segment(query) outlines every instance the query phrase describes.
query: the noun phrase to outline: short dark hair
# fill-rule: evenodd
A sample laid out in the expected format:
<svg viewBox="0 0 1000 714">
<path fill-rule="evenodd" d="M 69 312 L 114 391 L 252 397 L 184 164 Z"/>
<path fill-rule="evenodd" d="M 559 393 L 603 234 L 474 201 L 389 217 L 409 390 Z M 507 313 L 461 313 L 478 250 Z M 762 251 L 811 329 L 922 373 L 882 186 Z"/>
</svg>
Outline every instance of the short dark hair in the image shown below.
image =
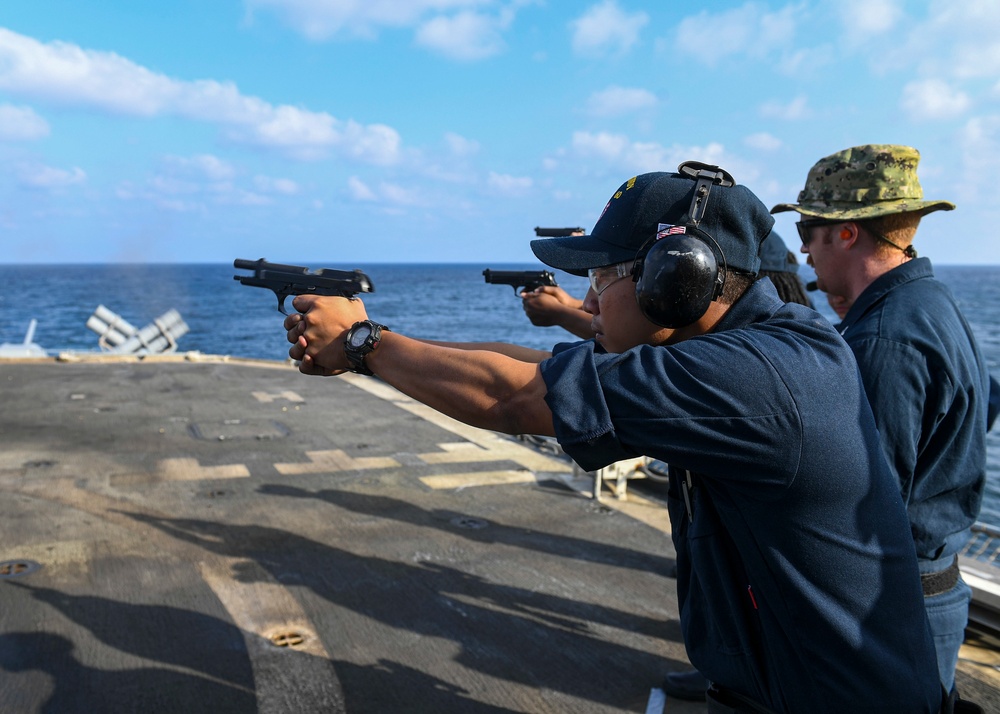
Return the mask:
<svg viewBox="0 0 1000 714">
<path fill-rule="evenodd" d="M 732 305 L 740 298 L 753 283 L 756 279 L 756 274 L 749 273 L 742 271 L 731 269 L 727 271 L 722 293 L 718 301 L 723 304 Z"/>
</svg>

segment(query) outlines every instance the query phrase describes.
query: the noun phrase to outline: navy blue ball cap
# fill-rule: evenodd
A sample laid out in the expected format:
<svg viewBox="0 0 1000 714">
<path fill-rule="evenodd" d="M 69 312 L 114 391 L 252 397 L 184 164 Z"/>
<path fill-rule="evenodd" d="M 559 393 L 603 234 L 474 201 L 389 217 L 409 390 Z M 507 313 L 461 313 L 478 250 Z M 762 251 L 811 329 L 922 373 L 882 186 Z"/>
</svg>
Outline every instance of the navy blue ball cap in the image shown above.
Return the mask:
<svg viewBox="0 0 1000 714">
<path fill-rule="evenodd" d="M 789 261 L 789 250 L 781 237 L 773 229 L 761 244 L 760 259 L 760 271 L 798 273 L 799 263 Z"/>
<path fill-rule="evenodd" d="M 661 224 L 684 225 L 697 181 L 680 173 L 654 172 L 629 178 L 610 198 L 590 235 L 532 240 L 531 247 L 537 258 L 549 266 L 577 275 L 586 275 L 588 269 L 634 260 L 641 251 L 647 251 Z M 713 237 L 722 249 L 728 267 L 750 273 L 758 272 L 760 244 L 775 222 L 767 209 L 749 189 L 741 185 L 729 186 L 714 185 L 711 189 L 704 216 L 699 227 Z"/>
</svg>

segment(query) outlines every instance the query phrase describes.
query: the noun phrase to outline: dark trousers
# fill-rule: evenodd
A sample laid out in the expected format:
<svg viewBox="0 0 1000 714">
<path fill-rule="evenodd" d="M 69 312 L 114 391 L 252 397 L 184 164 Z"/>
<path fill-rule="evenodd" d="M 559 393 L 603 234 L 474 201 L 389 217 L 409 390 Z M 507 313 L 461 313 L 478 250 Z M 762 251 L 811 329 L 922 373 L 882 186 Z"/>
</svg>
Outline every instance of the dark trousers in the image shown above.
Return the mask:
<svg viewBox="0 0 1000 714">
<path fill-rule="evenodd" d="M 743 696 L 731 691 L 719 688 L 715 684 L 710 684 L 706 692 L 707 714 L 775 714 L 773 711 Z"/>
</svg>

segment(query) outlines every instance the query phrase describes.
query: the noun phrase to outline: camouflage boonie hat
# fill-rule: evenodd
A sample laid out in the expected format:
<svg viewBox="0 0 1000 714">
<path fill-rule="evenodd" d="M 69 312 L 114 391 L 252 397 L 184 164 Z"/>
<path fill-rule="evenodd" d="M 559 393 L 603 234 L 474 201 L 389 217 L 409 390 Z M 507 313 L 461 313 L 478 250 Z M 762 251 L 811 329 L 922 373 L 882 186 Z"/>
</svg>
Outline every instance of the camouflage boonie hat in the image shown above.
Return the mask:
<svg viewBox="0 0 1000 714">
<path fill-rule="evenodd" d="M 799 194 L 797 204 L 778 204 L 771 209 L 771 213 L 793 210 L 805 216 L 834 220 L 863 220 L 891 214 L 916 211 L 926 214 L 938 210 L 952 210 L 956 205 L 947 201 L 926 201 L 916 173 L 920 153 L 915 148 L 899 145 L 865 145 L 849 148 L 819 160 L 808 173 L 805 187 Z"/>
</svg>

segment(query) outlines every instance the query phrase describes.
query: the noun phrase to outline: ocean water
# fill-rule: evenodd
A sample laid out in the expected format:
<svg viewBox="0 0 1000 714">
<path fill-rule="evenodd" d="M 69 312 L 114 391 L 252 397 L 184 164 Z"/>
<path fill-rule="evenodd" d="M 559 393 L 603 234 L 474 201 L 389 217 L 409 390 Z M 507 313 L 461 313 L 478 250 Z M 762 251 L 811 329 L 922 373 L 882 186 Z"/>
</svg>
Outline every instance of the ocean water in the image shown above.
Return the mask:
<svg viewBox="0 0 1000 714">
<path fill-rule="evenodd" d="M 32 317 L 39 322 L 33 340 L 51 353 L 63 350 L 98 350 L 98 336 L 84 326 L 97 305 L 103 305 L 140 328 L 172 308 L 179 312 L 191 330 L 179 340 L 179 350 L 272 360 L 287 359 L 287 347 L 276 300 L 270 291 L 246 287 L 232 279 L 238 272 L 229 265 L 0 265 L 0 343 L 21 343 Z M 310 267 L 363 268 L 374 284 L 375 293 L 363 296 L 370 315 L 401 333 L 422 338 L 461 341 L 504 341 L 547 350 L 555 343 L 575 339 L 559 328 L 536 328 L 527 321 L 512 287 L 484 283 L 483 268 L 502 270 L 539 270 L 540 264 L 372 264 L 364 266 L 345 266 L 332 263 Z M 936 266 L 936 275 L 952 289 L 975 333 L 991 372 L 1000 378 L 1000 266 Z M 988 437 L 988 485 L 981 520 L 1000 526 L 1000 425 Z M 586 279 L 557 272 L 559 284 L 581 298 L 587 287 Z M 834 322 L 837 318 L 819 293 L 816 308 Z M 803 266 L 802 279 L 812 279 L 811 271 Z"/>
</svg>

